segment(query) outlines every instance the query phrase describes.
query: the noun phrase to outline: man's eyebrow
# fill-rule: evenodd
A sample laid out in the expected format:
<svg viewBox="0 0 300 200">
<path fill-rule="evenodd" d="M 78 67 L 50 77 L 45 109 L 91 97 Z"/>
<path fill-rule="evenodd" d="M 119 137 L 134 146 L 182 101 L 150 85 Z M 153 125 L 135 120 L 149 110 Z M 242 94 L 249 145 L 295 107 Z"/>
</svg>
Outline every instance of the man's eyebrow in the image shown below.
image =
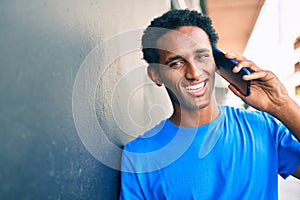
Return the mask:
<svg viewBox="0 0 300 200">
<path fill-rule="evenodd" d="M 166 65 L 173 61 L 178 59 L 182 59 L 183 57 L 180 55 L 176 55 L 174 56 L 173 56 L 169 58 L 168 59 L 164 64 Z"/>
<path fill-rule="evenodd" d="M 209 52 L 210 50 L 206 48 L 200 48 L 202 49 L 198 49 L 194 52 L 199 53 Z"/>
</svg>

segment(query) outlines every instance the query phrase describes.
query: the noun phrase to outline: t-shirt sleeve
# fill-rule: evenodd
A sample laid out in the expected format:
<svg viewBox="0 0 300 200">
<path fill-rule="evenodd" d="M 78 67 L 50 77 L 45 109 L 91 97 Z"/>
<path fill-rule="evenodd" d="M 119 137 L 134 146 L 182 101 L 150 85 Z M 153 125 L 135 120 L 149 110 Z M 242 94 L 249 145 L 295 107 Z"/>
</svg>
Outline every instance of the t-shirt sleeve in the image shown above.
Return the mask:
<svg viewBox="0 0 300 200">
<path fill-rule="evenodd" d="M 141 188 L 139 186 L 137 178 L 136 173 L 125 172 L 121 172 L 121 183 L 120 200 L 137 199 L 145 199 L 143 196 Z"/>
<path fill-rule="evenodd" d="M 299 142 L 285 126 L 281 124 L 277 124 L 277 135 L 278 161 L 278 174 L 285 179 L 286 178 L 293 173 L 294 173 L 298 166 L 300 166 L 300 144 Z"/>
<path fill-rule="evenodd" d="M 139 182 L 138 175 L 139 174 L 134 172 L 135 170 L 134 164 L 130 158 L 130 156 L 125 152 L 124 154 L 125 149 L 122 154 L 121 167 L 121 176 L 120 191 L 120 195 L 119 199 L 122 200 L 126 200 L 131 199 L 135 200 L 136 199 L 145 199 L 141 188 Z"/>
</svg>

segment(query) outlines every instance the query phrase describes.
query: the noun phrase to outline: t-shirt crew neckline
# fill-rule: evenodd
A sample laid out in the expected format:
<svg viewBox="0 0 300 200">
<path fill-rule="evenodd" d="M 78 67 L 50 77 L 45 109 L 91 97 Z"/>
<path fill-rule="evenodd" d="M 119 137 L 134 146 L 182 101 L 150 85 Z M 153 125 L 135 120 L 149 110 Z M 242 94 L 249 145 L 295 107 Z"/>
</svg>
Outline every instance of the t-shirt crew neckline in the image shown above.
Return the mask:
<svg viewBox="0 0 300 200">
<path fill-rule="evenodd" d="M 169 118 L 165 120 L 165 125 L 168 129 L 175 130 L 181 130 L 179 131 L 183 134 L 190 134 L 190 132 L 196 131 L 198 132 L 202 130 L 207 130 L 208 128 L 212 128 L 216 126 L 223 121 L 225 117 L 224 114 L 225 111 L 223 110 L 226 109 L 222 106 L 218 106 L 219 111 L 220 111 L 218 116 L 215 119 L 208 123 L 201 126 L 191 127 L 185 127 L 179 126 L 173 123 Z M 170 132 L 172 132 L 171 130 Z"/>
</svg>

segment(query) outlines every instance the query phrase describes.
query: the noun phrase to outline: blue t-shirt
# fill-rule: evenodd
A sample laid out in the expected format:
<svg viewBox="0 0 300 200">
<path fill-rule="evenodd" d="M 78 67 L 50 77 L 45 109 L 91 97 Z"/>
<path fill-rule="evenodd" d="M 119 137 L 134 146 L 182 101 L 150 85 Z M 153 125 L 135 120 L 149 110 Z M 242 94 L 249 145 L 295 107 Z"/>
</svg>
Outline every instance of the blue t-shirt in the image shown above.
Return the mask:
<svg viewBox="0 0 300 200">
<path fill-rule="evenodd" d="M 278 174 L 285 178 L 295 171 L 300 164 L 300 143 L 296 140 L 285 126 L 268 114 L 258 111 L 249 111 L 228 107 L 219 107 L 220 113 L 218 117 L 210 123 L 199 127 L 191 128 L 185 128 L 177 126 L 167 119 L 143 135 L 125 145 L 122 157 L 121 188 L 120 199 L 152 199 L 156 200 L 163 199 L 278 199 Z"/>
</svg>

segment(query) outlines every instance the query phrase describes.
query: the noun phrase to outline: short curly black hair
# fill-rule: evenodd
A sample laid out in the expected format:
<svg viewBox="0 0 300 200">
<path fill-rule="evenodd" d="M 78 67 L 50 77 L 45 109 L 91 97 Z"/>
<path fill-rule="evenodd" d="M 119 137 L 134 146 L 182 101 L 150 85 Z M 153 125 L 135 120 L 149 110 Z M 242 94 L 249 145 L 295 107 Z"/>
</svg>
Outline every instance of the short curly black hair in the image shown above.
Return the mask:
<svg viewBox="0 0 300 200">
<path fill-rule="evenodd" d="M 142 37 L 142 46 L 143 56 L 144 60 L 148 63 L 159 63 L 159 53 L 157 47 L 157 43 L 158 39 L 169 31 L 177 29 L 183 26 L 195 26 L 200 28 L 204 30 L 207 34 L 211 43 L 212 47 L 215 47 L 218 40 L 218 36 L 215 30 L 212 25 L 212 22 L 210 18 L 196 11 L 184 9 L 185 10 L 172 10 L 165 13 L 161 16 L 154 19 L 151 23 L 146 29 Z"/>
</svg>

